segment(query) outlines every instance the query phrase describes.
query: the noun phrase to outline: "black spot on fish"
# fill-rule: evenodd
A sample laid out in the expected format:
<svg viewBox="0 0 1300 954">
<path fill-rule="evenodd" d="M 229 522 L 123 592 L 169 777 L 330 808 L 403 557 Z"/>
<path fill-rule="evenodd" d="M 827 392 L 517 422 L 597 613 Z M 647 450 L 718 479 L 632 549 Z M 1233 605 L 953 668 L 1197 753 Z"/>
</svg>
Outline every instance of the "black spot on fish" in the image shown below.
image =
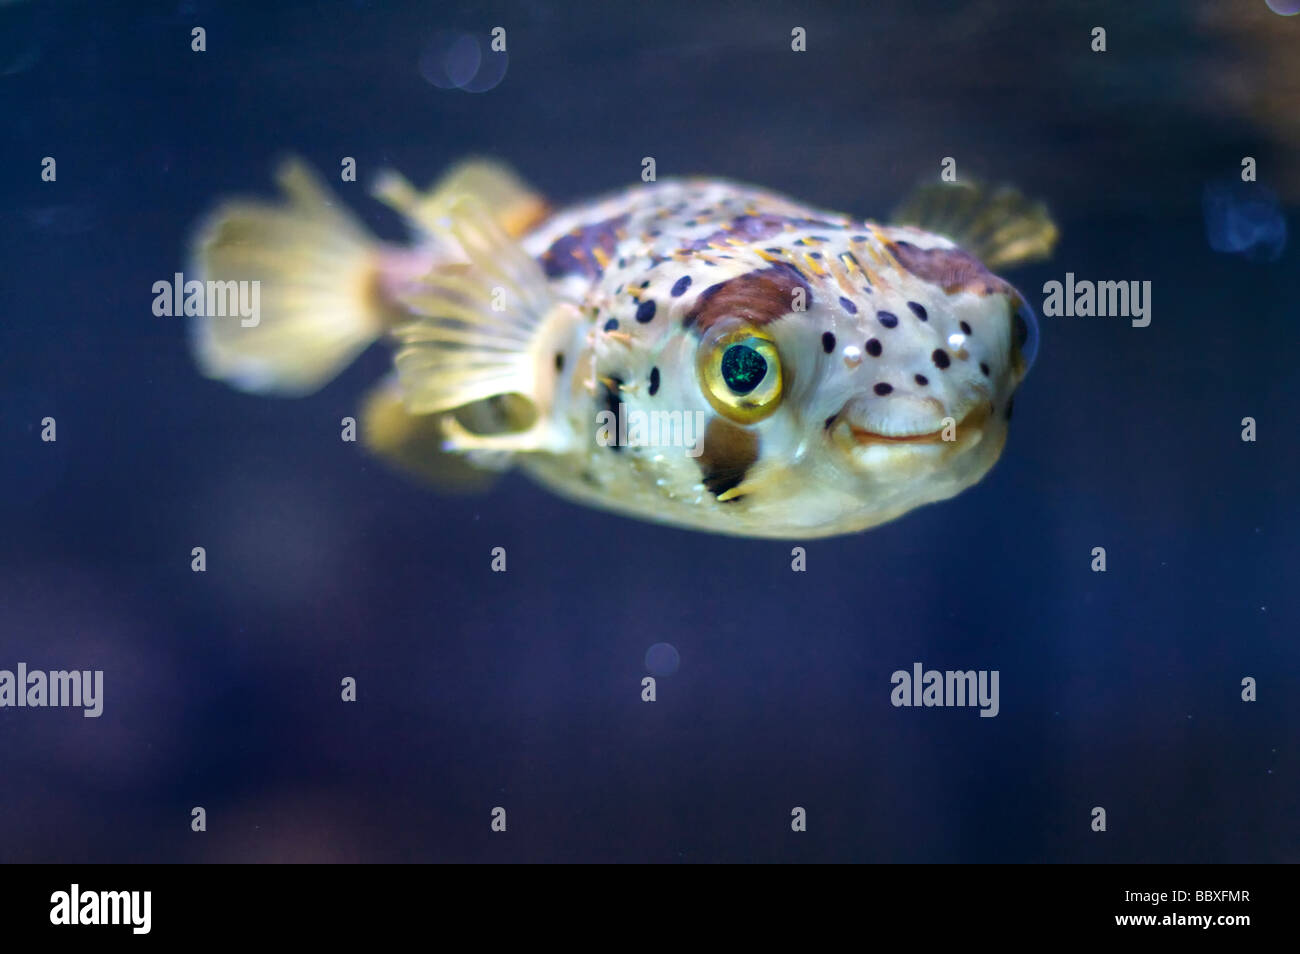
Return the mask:
<svg viewBox="0 0 1300 954">
<path fill-rule="evenodd" d="M 924 375 L 920 374 L 916 374 L 914 377 L 915 382 L 920 386 L 925 386 L 929 384 L 928 378 Z"/>
<path fill-rule="evenodd" d="M 920 321 L 928 321 L 928 314 L 926 309 L 920 304 L 913 301 L 907 302 L 908 306 Z"/>
<path fill-rule="evenodd" d="M 965 321 L 960 321 L 959 325 L 963 333 L 968 336 L 972 334 L 971 326 Z"/>
<path fill-rule="evenodd" d="M 557 373 L 563 371 L 565 363 L 565 355 L 562 353 L 556 353 L 554 361 L 555 369 Z"/>
<path fill-rule="evenodd" d="M 979 366 L 981 371 L 986 377 L 990 375 L 990 369 L 987 363 L 981 362 Z"/>
<path fill-rule="evenodd" d="M 948 368 L 951 362 L 948 354 L 943 349 L 935 349 L 932 353 L 932 360 L 935 366 L 942 370 Z"/>
<path fill-rule="evenodd" d="M 878 311 L 877 318 L 884 327 L 892 329 L 898 326 L 898 317 L 889 311 Z"/>
<path fill-rule="evenodd" d="M 603 327 L 603 331 L 610 332 L 616 330 L 619 326 L 618 318 L 610 318 L 605 323 Z"/>
<path fill-rule="evenodd" d="M 637 321 L 641 323 L 647 323 L 654 318 L 656 311 L 656 302 L 652 299 L 641 302 L 638 306 L 635 316 Z"/>
<path fill-rule="evenodd" d="M 867 341 L 865 347 L 866 351 L 873 357 L 878 357 L 882 354 L 883 348 L 881 343 L 878 339 L 872 338 Z"/>
<path fill-rule="evenodd" d="M 621 398 L 621 390 L 623 382 L 620 378 L 611 376 L 608 383 L 602 381 L 604 408 L 612 413 L 615 417 L 614 427 L 617 428 L 620 417 L 620 411 L 624 403 Z M 614 440 L 609 444 L 609 448 L 616 452 L 621 452 L 624 448 L 618 443 L 616 431 Z"/>
<path fill-rule="evenodd" d="M 890 394 L 894 388 L 890 384 L 881 382 L 876 384 L 873 389 L 876 394 L 880 396 L 884 396 Z"/>
<path fill-rule="evenodd" d="M 835 349 L 836 340 L 834 334 L 828 331 L 823 333 L 822 338 L 822 346 L 825 353 L 829 354 Z"/>
<path fill-rule="evenodd" d="M 690 286 L 692 282 L 692 277 L 688 275 L 684 275 L 675 282 L 670 291 L 670 297 L 677 297 L 684 293 Z"/>
<path fill-rule="evenodd" d="M 839 302 L 844 309 L 851 314 L 857 314 L 858 310 L 856 304 L 846 297 L 840 297 Z"/>
<path fill-rule="evenodd" d="M 652 367 L 649 378 L 649 396 L 655 396 L 660 386 L 660 372 L 658 367 Z"/>
</svg>

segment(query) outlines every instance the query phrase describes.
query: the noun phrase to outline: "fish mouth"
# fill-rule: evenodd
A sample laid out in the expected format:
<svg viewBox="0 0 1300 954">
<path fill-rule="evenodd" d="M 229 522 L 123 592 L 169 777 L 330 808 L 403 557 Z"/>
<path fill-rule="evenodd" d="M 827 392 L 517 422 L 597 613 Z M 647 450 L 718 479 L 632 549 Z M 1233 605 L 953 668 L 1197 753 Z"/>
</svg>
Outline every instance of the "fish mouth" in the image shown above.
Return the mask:
<svg viewBox="0 0 1300 954">
<path fill-rule="evenodd" d="M 833 418 L 831 424 L 843 442 L 852 447 L 892 446 L 944 445 L 955 447 L 965 443 L 964 437 L 982 429 L 991 412 L 989 403 L 982 400 L 965 412 L 960 418 L 950 414 L 956 425 L 943 426 L 927 432 L 903 434 L 889 434 L 856 424 L 848 418 L 847 408 Z"/>
<path fill-rule="evenodd" d="M 855 443 L 862 445 L 877 443 L 904 444 L 929 443 L 942 440 L 943 428 L 926 434 L 895 436 L 878 433 L 857 426 L 850 423 L 847 428 Z"/>
</svg>

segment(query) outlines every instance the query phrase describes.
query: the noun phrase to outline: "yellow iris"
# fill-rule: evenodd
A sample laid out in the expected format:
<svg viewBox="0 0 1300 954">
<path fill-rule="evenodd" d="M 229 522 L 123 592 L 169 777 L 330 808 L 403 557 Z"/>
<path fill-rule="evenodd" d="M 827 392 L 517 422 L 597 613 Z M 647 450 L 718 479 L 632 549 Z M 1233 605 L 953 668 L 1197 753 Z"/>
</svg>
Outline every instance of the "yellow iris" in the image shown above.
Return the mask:
<svg viewBox="0 0 1300 954">
<path fill-rule="evenodd" d="M 700 344 L 697 359 L 697 370 L 706 398 L 717 411 L 737 423 L 750 424 L 764 419 L 776 410 L 782 400 L 783 384 L 780 357 L 773 338 L 765 332 L 742 322 L 734 322 L 712 330 Z"/>
</svg>

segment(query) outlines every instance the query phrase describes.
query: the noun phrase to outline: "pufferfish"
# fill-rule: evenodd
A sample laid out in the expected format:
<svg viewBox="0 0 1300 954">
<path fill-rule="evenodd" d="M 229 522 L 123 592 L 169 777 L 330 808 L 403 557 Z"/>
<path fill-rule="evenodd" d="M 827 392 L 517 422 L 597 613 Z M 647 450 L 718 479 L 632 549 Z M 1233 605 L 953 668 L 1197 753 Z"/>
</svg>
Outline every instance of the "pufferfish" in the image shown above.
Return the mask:
<svg viewBox="0 0 1300 954">
<path fill-rule="evenodd" d="M 278 173 L 287 203 L 235 199 L 217 208 L 195 231 L 190 269 L 204 281 L 260 281 L 261 316 L 254 322 L 208 317 L 191 320 L 191 346 L 202 372 L 248 392 L 300 396 L 321 388 L 378 338 L 394 346 L 393 372 L 365 400 L 360 416 L 363 443 L 400 468 L 444 486 L 468 483 L 515 466 L 566 498 L 636 518 L 709 532 L 751 537 L 803 539 L 861 531 L 957 494 L 988 473 L 1004 446 L 1013 399 L 1037 349 L 1036 319 L 1022 296 L 988 269 L 1045 257 L 1058 235 L 1045 209 L 1009 189 L 929 186 L 888 226 L 814 208 L 772 192 L 719 179 L 689 178 L 641 184 L 556 211 L 502 164 L 480 159 L 461 164 L 424 193 L 391 171 L 380 177 L 373 193 L 407 219 L 414 241 L 401 247 L 373 239 L 300 162 L 291 160 Z M 627 438 L 628 421 L 651 424 L 652 440 Z"/>
</svg>

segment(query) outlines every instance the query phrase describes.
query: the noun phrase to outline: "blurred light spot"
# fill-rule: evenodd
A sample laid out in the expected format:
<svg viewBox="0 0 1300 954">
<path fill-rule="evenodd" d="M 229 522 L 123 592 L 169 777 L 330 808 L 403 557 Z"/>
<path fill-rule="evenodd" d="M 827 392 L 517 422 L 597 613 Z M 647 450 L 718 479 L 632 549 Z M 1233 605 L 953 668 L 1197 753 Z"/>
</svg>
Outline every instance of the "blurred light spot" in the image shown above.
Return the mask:
<svg viewBox="0 0 1300 954">
<path fill-rule="evenodd" d="M 501 82 L 505 75 L 508 62 L 508 55 L 505 51 L 494 52 L 489 49 L 484 51 L 482 59 L 477 74 L 462 86 L 465 91 L 477 93 L 486 92 L 494 88 Z"/>
<path fill-rule="evenodd" d="M 421 54 L 419 62 L 419 74 L 432 85 L 440 89 L 456 89 L 464 81 L 454 78 L 465 70 L 467 53 L 477 56 L 477 45 L 472 38 L 464 34 L 442 31 L 437 34 Z M 476 61 L 470 68 L 471 72 L 478 70 Z"/>
<path fill-rule="evenodd" d="M 1229 180 L 1210 183 L 1205 187 L 1203 205 L 1208 241 L 1215 252 L 1240 254 L 1252 261 L 1271 262 L 1279 259 L 1285 246 L 1287 234 L 1286 222 L 1274 193 L 1262 184 Z"/>
<path fill-rule="evenodd" d="M 435 35 L 420 56 L 418 68 L 420 75 L 432 85 L 440 89 L 461 89 L 468 92 L 485 92 L 497 86 L 505 76 L 508 60 L 507 52 L 491 52 L 486 35 L 481 39 L 473 34 L 451 31 L 441 31 Z"/>
<path fill-rule="evenodd" d="M 647 651 L 645 657 L 645 664 L 647 671 L 656 676 L 668 676 L 673 674 L 678 670 L 680 663 L 680 654 L 674 646 L 665 642 L 653 644 Z"/>
<path fill-rule="evenodd" d="M 1266 5 L 1274 12 L 1283 16 L 1293 16 L 1300 12 L 1300 0 L 1266 0 Z"/>
</svg>

